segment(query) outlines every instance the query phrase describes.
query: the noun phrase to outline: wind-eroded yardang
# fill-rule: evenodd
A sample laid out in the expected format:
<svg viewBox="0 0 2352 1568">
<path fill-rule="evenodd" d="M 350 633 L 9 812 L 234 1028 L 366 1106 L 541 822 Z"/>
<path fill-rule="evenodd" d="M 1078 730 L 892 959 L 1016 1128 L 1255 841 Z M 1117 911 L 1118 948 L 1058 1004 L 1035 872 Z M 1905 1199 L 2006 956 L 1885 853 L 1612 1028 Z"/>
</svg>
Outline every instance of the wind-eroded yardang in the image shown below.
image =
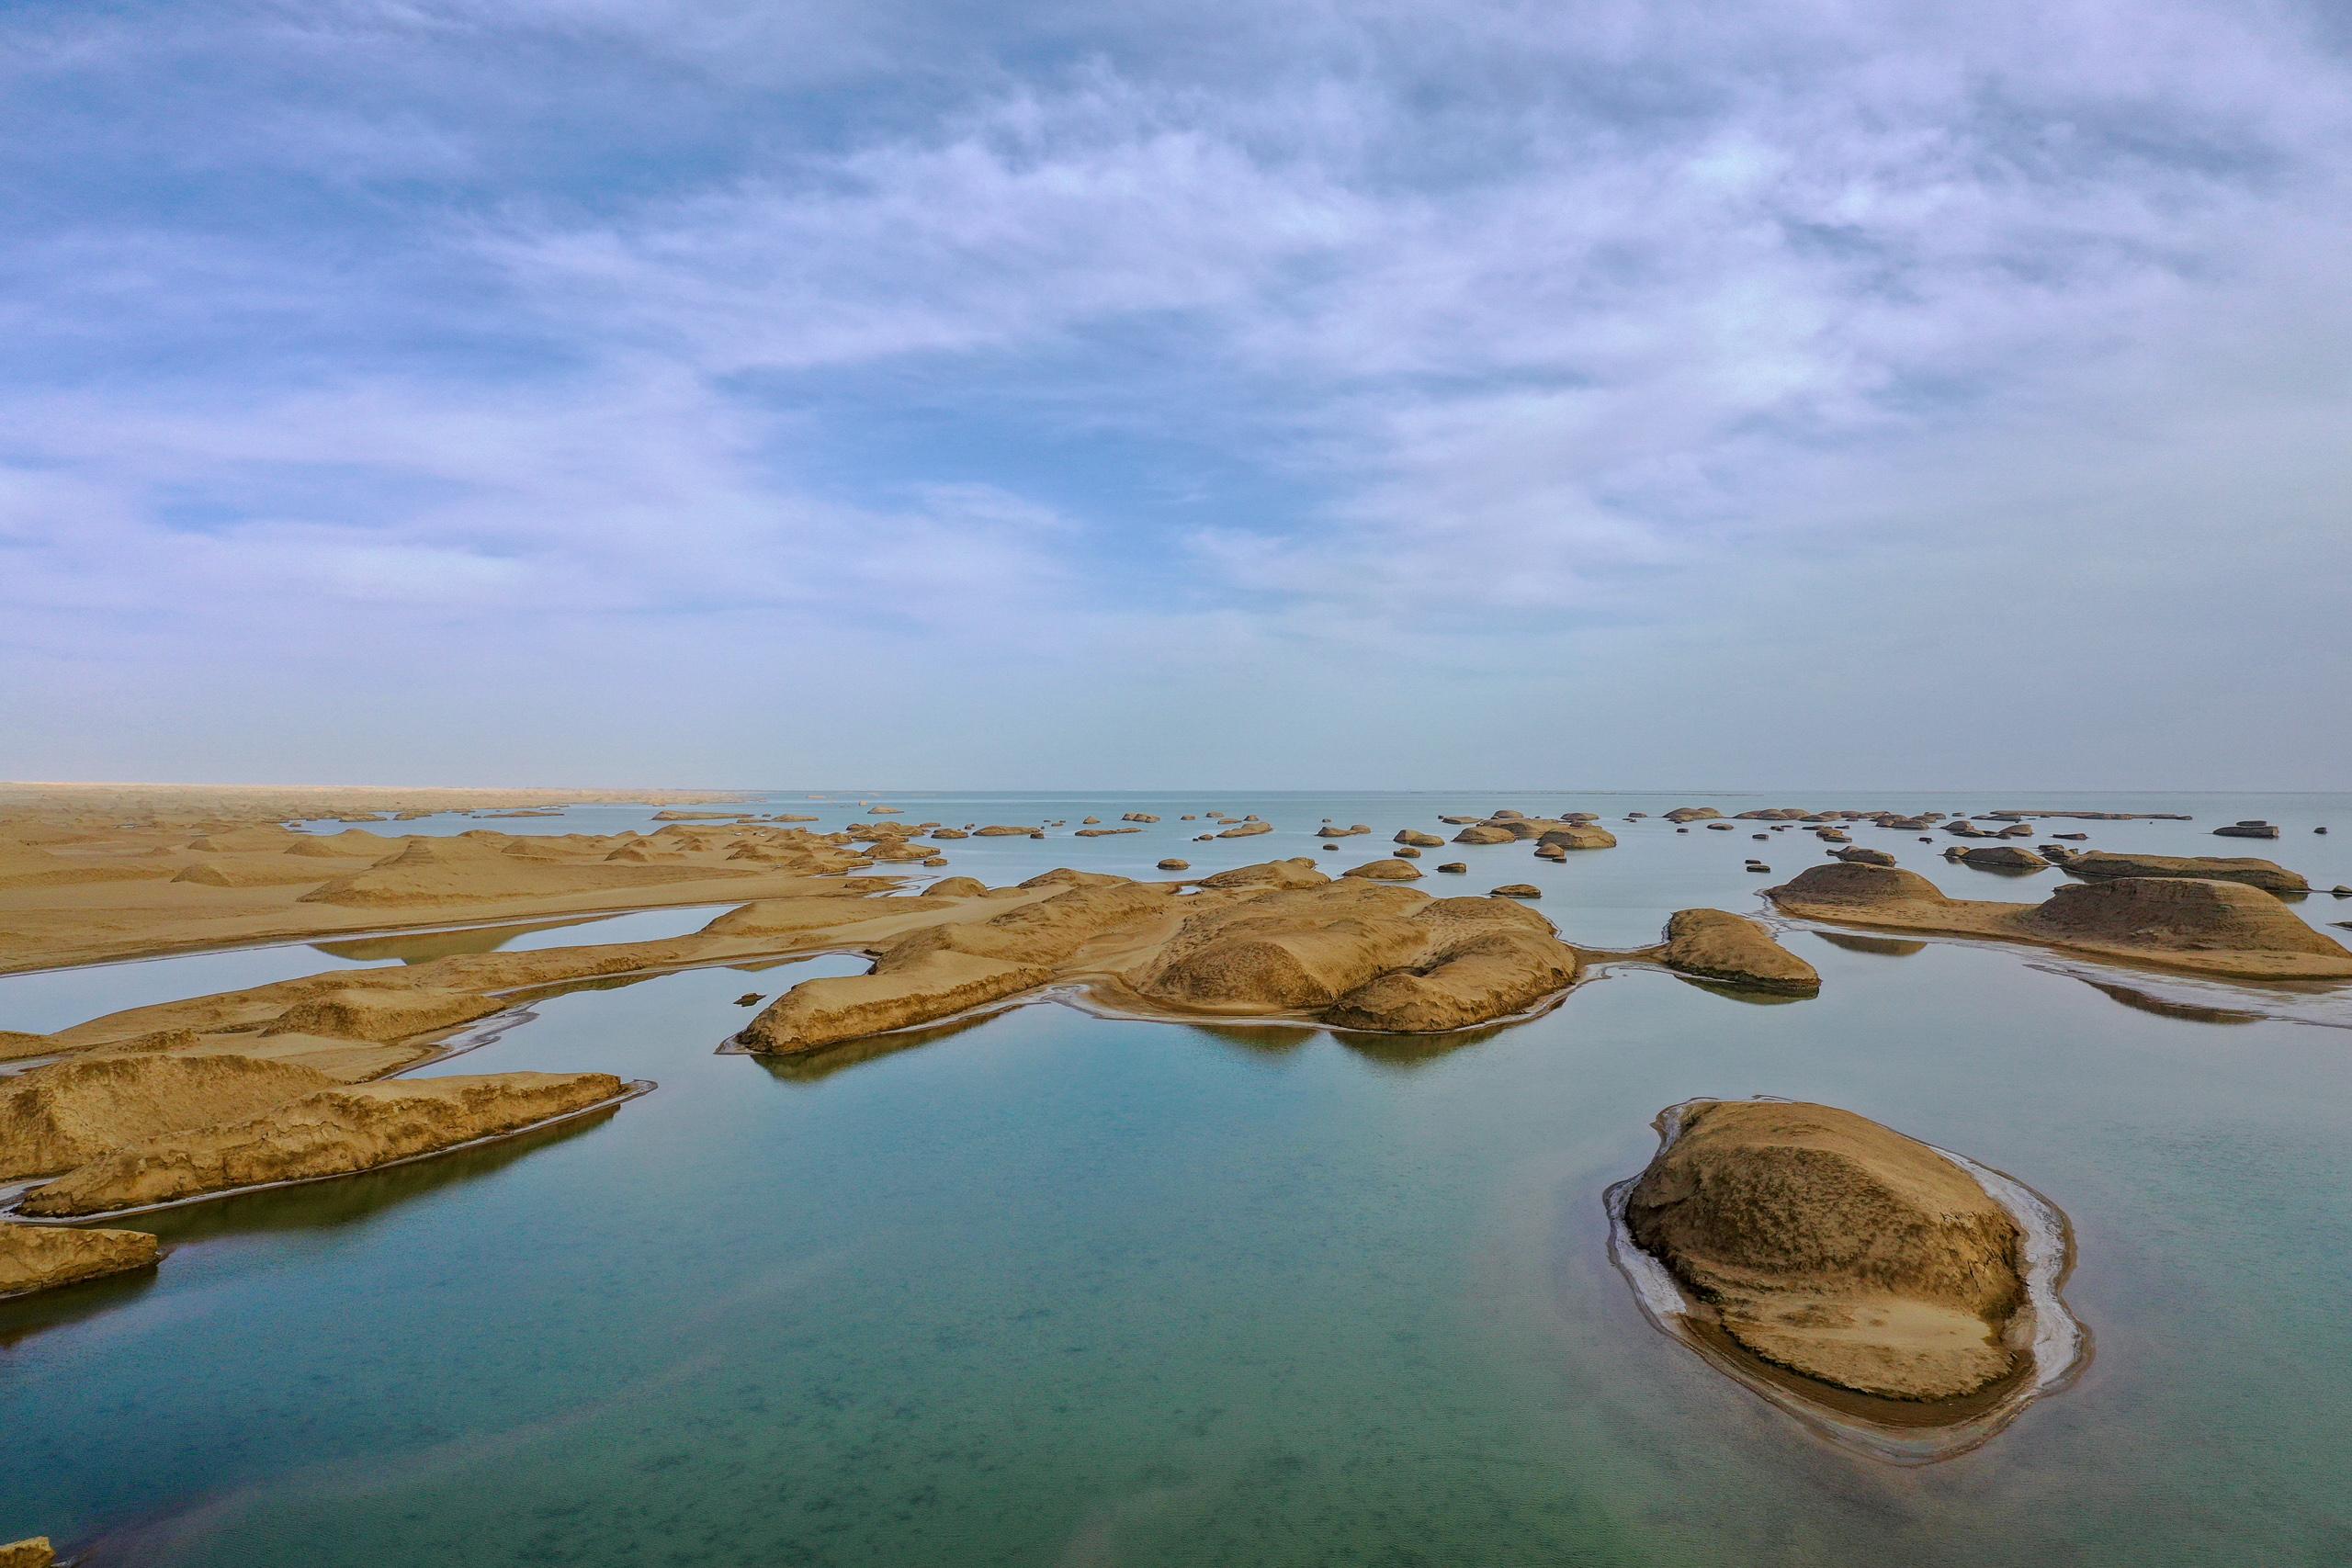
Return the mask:
<svg viewBox="0 0 2352 1568">
<path fill-rule="evenodd" d="M 1831 1438 L 1883 1459 L 1915 1464 L 1947 1458 L 1984 1441 L 2035 1398 L 2064 1387 L 2087 1359 L 2090 1339 L 2061 1294 L 2075 1257 L 2070 1224 L 2055 1206 L 2014 1178 L 1917 1142 L 1855 1113 L 1818 1104 L 1699 1100 L 1669 1108 L 1657 1120 L 1662 1145 L 1645 1170 L 1609 1191 L 1612 1254 L 1651 1319 L 1756 1393 Z"/>
<path fill-rule="evenodd" d="M 1787 916 L 1882 929 L 2024 942 L 2142 964 L 2234 978 L 2288 980 L 2352 978 L 2352 952 L 2301 920 L 2273 895 L 2242 883 L 2164 876 L 2127 877 L 2062 886 L 2040 906 L 1950 898 L 1924 877 L 1895 867 L 1840 862 L 1812 867 L 1765 895 Z"/>
<path fill-rule="evenodd" d="M 1934 1401 L 1970 1395 L 2017 1372 L 2020 1350 L 2005 1333 L 2026 1301 L 2022 1235 L 2017 1221 L 1971 1174 L 1938 1152 L 1854 1113 L 1810 1103 L 1698 1101 L 1669 1113 L 1664 1145 L 1627 1193 L 1623 1214 L 1633 1241 L 1668 1269 L 1730 1339 L 1763 1359 L 1841 1388 L 1894 1400 Z"/>
</svg>

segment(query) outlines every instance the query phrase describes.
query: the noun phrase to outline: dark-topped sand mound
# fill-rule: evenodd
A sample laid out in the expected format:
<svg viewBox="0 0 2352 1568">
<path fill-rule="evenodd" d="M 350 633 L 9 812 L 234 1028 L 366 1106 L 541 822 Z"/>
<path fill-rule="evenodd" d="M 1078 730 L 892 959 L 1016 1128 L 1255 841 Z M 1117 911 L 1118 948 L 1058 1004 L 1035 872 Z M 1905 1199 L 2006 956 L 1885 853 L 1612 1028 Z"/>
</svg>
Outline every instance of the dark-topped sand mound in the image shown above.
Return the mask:
<svg viewBox="0 0 2352 1568">
<path fill-rule="evenodd" d="M 2062 886 L 2019 922 L 2020 930 L 2070 942 L 2084 941 L 2146 950 L 2152 953 L 2310 955 L 2320 960 L 2341 959 L 2343 972 L 2352 975 L 2352 953 L 2303 922 L 2272 895 L 2239 883 L 2173 878 L 2129 878 L 2102 883 Z"/>
<path fill-rule="evenodd" d="M 2181 857 L 2091 851 L 2071 857 L 2064 865 L 2067 874 L 2091 881 L 2127 877 L 2184 878 L 2239 882 L 2276 895 L 2301 895 L 2311 890 L 2306 877 L 2272 862 L 2256 857 Z"/>
<path fill-rule="evenodd" d="M 2144 964 L 2247 979 L 2352 979 L 2352 952 L 2303 922 L 2274 897 L 2239 883 L 2171 878 L 2124 878 L 2060 886 L 2041 906 L 1952 899 L 1918 874 L 1896 868 L 1841 863 L 1815 866 L 1765 894 L 1785 913 L 1795 917 L 1886 929 L 2031 942 Z"/>
<path fill-rule="evenodd" d="M 2013 845 L 1996 845 L 1960 848 L 1947 852 L 1949 857 L 1975 869 L 2012 874 L 2034 872 L 2048 868 L 2050 862 L 2030 850 Z"/>
</svg>

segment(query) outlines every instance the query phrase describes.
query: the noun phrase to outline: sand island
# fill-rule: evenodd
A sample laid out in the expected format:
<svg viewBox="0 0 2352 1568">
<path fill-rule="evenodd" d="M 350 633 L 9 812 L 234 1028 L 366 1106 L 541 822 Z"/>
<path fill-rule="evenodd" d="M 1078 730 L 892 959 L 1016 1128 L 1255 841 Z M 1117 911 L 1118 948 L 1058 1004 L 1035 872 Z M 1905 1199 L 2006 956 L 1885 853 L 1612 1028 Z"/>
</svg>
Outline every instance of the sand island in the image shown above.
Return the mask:
<svg viewBox="0 0 2352 1568">
<path fill-rule="evenodd" d="M 1727 1371 L 1827 1430 L 1894 1459 L 1938 1458 L 1983 1439 L 2031 1398 L 2074 1375 L 2088 1345 L 2057 1292 L 2071 1262 L 2072 1240 L 2062 1213 L 2016 1181 L 1833 1106 L 1769 1100 L 1697 1100 L 1670 1108 L 1659 1117 L 1660 1147 L 1645 1170 L 1609 1195 L 1621 1260 L 1650 1314 Z"/>
</svg>

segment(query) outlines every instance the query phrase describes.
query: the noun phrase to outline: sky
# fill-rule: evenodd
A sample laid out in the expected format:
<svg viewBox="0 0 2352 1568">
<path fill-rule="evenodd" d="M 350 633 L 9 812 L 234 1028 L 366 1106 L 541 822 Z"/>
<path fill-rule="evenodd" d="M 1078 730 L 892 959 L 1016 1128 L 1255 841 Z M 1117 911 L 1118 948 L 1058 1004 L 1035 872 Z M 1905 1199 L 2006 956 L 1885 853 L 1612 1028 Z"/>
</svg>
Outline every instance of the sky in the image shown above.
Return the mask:
<svg viewBox="0 0 2352 1568">
<path fill-rule="evenodd" d="M 1044 0 L 1020 6 L 926 0 L 0 0 L 0 777 L 475 784 L 956 787 L 2301 789 L 2352 786 L 2352 17 L 2338 0 L 1983 0 L 1967 7 L 1792 0 L 1764 6 L 1623 0 Z"/>
</svg>

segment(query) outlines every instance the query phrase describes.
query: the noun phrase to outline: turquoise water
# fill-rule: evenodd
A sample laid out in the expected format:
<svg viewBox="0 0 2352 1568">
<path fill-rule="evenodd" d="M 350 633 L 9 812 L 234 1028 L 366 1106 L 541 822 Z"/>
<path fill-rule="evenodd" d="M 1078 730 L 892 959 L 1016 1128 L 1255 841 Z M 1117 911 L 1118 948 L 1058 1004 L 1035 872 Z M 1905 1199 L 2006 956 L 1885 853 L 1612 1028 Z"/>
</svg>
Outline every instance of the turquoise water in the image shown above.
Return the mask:
<svg viewBox="0 0 2352 1568">
<path fill-rule="evenodd" d="M 1303 1029 L 1225 1030 L 1117 1021 L 1035 1006 L 827 1072 L 714 1054 L 749 990 L 814 968 L 683 974 L 537 1005 L 534 1017 L 446 1070 L 599 1068 L 659 1080 L 662 1089 L 594 1124 L 374 1176 L 177 1212 L 153 1226 L 177 1248 L 153 1279 L 0 1308 L 0 1536 L 47 1530 L 101 1563 L 2338 1563 L 2352 1554 L 2352 1033 L 2307 1022 L 2221 1025 L 2125 1006 L 2031 953 L 1930 942 L 1909 956 L 1843 949 L 1808 932 L 1789 940 L 1823 971 L 1819 999 L 1747 1005 L 1655 973 L 1612 975 L 1542 1019 L 1465 1043 L 1362 1048 Z M 2081 1261 L 2067 1294 L 2097 1337 L 2091 1367 L 2075 1389 L 2035 1406 L 1986 1449 L 1923 1471 L 1878 1465 L 1815 1439 L 1649 1327 L 1607 1259 L 1601 1190 L 1639 1168 L 1659 1108 L 1697 1094 L 1826 1100 L 2001 1167 L 2068 1211 Z M 1698 902 L 1749 907 L 1744 834 L 1625 829 L 1619 849 L 1544 867 L 1520 847 L 1428 852 L 1546 886 L 1544 908 L 1572 938 L 1644 940 L 1669 909 Z M 1184 824 L 1137 840 L 1001 840 L 1002 875 L 956 850 L 956 872 L 1001 877 L 1062 863 L 1149 864 Z M 1308 815 L 1372 822 L 1379 839 L 1435 811 L 1560 800 L 1311 797 Z M 2094 843 L 2197 852 L 2219 846 L 2195 824 L 2093 825 Z M 2324 884 L 2346 834 L 2236 847 L 2281 859 Z M 2029 895 L 1921 858 L 1948 887 Z M 1784 873 L 1819 857 L 1812 840 L 1770 846 Z M 1159 807 L 1114 796 L 1030 816 Z M 2213 814 L 2289 820 L 2277 797 Z M 1218 846 L 1280 853 L 1283 835 Z"/>
</svg>

